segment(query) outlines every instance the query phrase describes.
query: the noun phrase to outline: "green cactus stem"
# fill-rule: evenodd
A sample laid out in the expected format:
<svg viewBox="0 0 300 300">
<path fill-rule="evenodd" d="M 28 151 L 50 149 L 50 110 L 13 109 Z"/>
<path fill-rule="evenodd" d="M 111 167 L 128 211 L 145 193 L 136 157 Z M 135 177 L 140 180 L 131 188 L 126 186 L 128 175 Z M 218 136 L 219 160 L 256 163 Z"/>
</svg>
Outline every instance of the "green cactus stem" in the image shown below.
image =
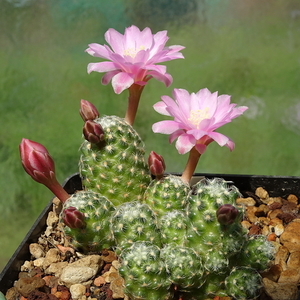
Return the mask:
<svg viewBox="0 0 300 300">
<path fill-rule="evenodd" d="M 186 207 L 186 198 L 188 194 L 189 190 L 188 184 L 184 183 L 180 177 L 173 175 L 169 175 L 158 180 L 156 179 L 151 182 L 148 187 L 144 195 L 144 202 L 148 204 L 155 212 L 158 216 L 162 216 L 167 212 L 173 210 L 180 210 L 184 211 Z"/>
<path fill-rule="evenodd" d="M 125 202 L 137 200 L 141 200 L 146 189 L 151 179 L 149 170 L 144 158 L 145 151 L 143 142 L 137 132 L 127 123 L 121 118 L 114 116 L 103 116 L 92 121 L 100 125 L 104 132 L 104 139 L 102 147 L 85 140 L 80 148 L 81 154 L 79 165 L 80 175 L 85 189 L 97 192 L 108 198 L 116 206 Z"/>
<path fill-rule="evenodd" d="M 239 222 L 242 215 L 242 209 L 235 206 L 235 200 L 240 194 L 237 188 L 233 186 L 229 187 L 225 180 L 218 178 L 211 179 L 213 180 L 204 179 L 195 184 L 190 192 L 188 197 L 187 214 L 188 218 L 192 225 L 188 230 L 187 246 L 192 247 L 197 251 L 204 254 L 208 251 L 206 250 L 219 248 L 219 245 L 226 243 L 222 238 L 228 239 L 231 233 L 235 233 L 233 236 L 239 238 L 239 245 L 244 240 L 242 227 Z M 234 221 L 230 221 L 228 225 L 221 224 L 218 219 L 217 210 L 225 204 L 230 206 L 230 211 L 234 211 Z M 225 246 L 226 252 L 225 254 L 229 252 L 230 247 Z M 223 215 L 221 219 L 227 219 Z"/>
<path fill-rule="evenodd" d="M 76 216 L 82 218 L 82 222 L 84 222 L 85 226 L 71 226 L 73 227 L 65 226 L 64 229 L 65 235 L 71 238 L 71 242 L 75 248 L 81 250 L 85 253 L 99 251 L 113 247 L 115 243 L 111 234 L 110 233 L 110 220 L 112 213 L 116 210 L 113 204 L 103 196 L 91 191 L 79 191 L 71 196 L 64 204 L 62 212 L 59 219 L 63 222 L 66 217 L 66 212 L 70 211 L 70 208 L 76 208 L 78 215 Z M 69 226 L 68 222 L 66 222 Z"/>
<path fill-rule="evenodd" d="M 131 247 L 124 249 L 120 255 L 121 266 L 119 270 L 120 274 L 125 280 L 125 293 L 133 300 L 168 300 L 172 299 L 173 294 L 171 290 L 171 282 L 168 278 L 164 261 L 162 260 L 159 247 L 148 242 L 134 242 Z"/>
<path fill-rule="evenodd" d="M 177 290 L 188 290 L 192 288 L 197 286 L 199 288 L 204 282 L 203 277 L 204 271 L 201 258 L 193 249 L 180 246 L 173 244 L 168 244 L 163 248 L 161 250 L 161 256 L 165 263 L 167 272 L 172 283 L 176 285 Z"/>
<path fill-rule="evenodd" d="M 166 244 L 174 243 L 178 245 L 184 246 L 186 242 L 187 236 L 187 229 L 189 225 L 188 220 L 184 212 L 183 212 L 179 210 L 171 210 L 162 216 L 158 218 L 159 225 L 161 234 L 161 240 L 163 245 L 168 245 Z"/>
<path fill-rule="evenodd" d="M 244 267 L 234 268 L 226 279 L 225 282 L 226 290 L 227 294 L 237 300 L 251 299 L 255 299 L 259 296 L 261 285 L 262 287 L 261 281 L 261 277 L 255 269 Z"/>
<path fill-rule="evenodd" d="M 250 267 L 255 269 L 258 271 L 263 271 L 269 268 L 271 260 L 273 260 L 275 255 L 275 248 L 271 242 L 267 240 L 266 236 L 260 235 L 251 236 L 244 245 L 242 249 L 233 259 L 238 260 L 240 265 Z"/>
<path fill-rule="evenodd" d="M 131 246 L 134 243 L 138 241 L 148 241 L 159 246 L 161 245 L 161 236 L 159 231 L 158 224 L 156 216 L 152 210 L 148 205 L 141 203 L 137 201 L 131 201 L 118 206 L 112 216 L 111 223 L 111 231 L 117 244 L 117 251 L 121 250 Z"/>
</svg>

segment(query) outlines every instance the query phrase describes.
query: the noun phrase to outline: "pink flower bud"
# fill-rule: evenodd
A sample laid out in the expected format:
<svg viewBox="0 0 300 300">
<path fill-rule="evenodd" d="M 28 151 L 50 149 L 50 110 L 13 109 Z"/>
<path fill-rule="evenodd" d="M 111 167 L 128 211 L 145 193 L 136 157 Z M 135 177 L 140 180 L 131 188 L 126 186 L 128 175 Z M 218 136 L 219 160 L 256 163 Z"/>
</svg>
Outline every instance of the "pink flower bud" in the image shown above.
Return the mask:
<svg viewBox="0 0 300 300">
<path fill-rule="evenodd" d="M 38 182 L 46 185 L 47 183 L 52 181 L 55 176 L 55 167 L 54 162 L 52 158 L 45 147 L 37 142 L 31 141 L 27 139 L 22 139 L 20 146 L 20 152 L 22 164 L 25 170 L 34 180 Z"/>
<path fill-rule="evenodd" d="M 216 213 L 217 217 L 219 223 L 223 225 L 229 225 L 233 223 L 237 217 L 239 213 L 238 209 L 232 205 L 230 204 L 224 204 L 219 207 Z"/>
<path fill-rule="evenodd" d="M 84 125 L 83 129 L 83 133 L 86 140 L 94 144 L 98 144 L 103 141 L 104 141 L 104 131 L 101 125 L 93 121 L 89 120 L 87 120 Z"/>
<path fill-rule="evenodd" d="M 148 164 L 151 174 L 155 176 L 160 178 L 164 174 L 166 167 L 164 160 L 162 156 L 158 154 L 153 151 L 152 150 L 148 158 Z"/>
<path fill-rule="evenodd" d="M 70 197 L 68 194 L 61 186 L 58 182 L 55 175 L 55 167 L 54 162 L 52 158 L 46 148 L 42 145 L 36 142 L 26 139 L 22 139 L 21 143 L 19 147 L 22 165 L 26 172 L 36 181 L 43 184 L 47 187 L 63 202 Z"/>
<path fill-rule="evenodd" d="M 83 213 L 82 213 L 74 207 L 71 206 L 63 210 L 62 218 L 65 225 L 72 229 L 79 228 L 85 228 L 86 226 L 85 217 Z"/>
<path fill-rule="evenodd" d="M 99 117 L 99 113 L 97 109 L 93 104 L 86 100 L 84 100 L 82 99 L 80 103 L 80 111 L 79 111 L 81 116 L 84 121 L 91 120 L 93 120 Z"/>
</svg>

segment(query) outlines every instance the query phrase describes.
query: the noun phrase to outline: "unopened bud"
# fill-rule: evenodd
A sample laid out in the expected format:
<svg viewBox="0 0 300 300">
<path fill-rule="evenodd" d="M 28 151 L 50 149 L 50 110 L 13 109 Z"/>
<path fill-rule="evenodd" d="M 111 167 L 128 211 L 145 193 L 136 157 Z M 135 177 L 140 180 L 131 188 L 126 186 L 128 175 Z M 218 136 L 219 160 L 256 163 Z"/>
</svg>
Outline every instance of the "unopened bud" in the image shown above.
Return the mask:
<svg viewBox="0 0 300 300">
<path fill-rule="evenodd" d="M 148 158 L 148 164 L 151 174 L 157 177 L 162 177 L 165 171 L 166 167 L 164 160 L 162 156 L 158 154 L 153 151 L 151 151 Z"/>
<path fill-rule="evenodd" d="M 52 158 L 46 148 L 42 145 L 36 142 L 26 139 L 22 139 L 19 147 L 21 159 L 22 164 L 25 171 L 36 181 L 43 184 L 47 187 L 63 202 L 70 197 L 65 190 L 61 186 L 58 182 L 55 175 L 55 167 L 54 162 Z"/>
<path fill-rule="evenodd" d="M 94 144 L 99 144 L 99 143 L 104 141 L 104 131 L 101 125 L 93 121 L 89 120 L 87 120 L 84 125 L 83 129 L 83 133 L 86 140 Z"/>
<path fill-rule="evenodd" d="M 86 227 L 85 217 L 83 213 L 78 210 L 74 207 L 71 206 L 63 210 L 62 218 L 65 225 L 72 229 L 78 228 L 82 228 L 82 229 Z"/>
<path fill-rule="evenodd" d="M 97 109 L 93 104 L 86 100 L 84 100 L 82 99 L 80 103 L 80 111 L 79 111 L 81 116 L 84 121 L 91 120 L 93 120 L 99 117 L 99 113 Z"/>
<path fill-rule="evenodd" d="M 233 223 L 236 219 L 239 213 L 238 209 L 232 205 L 230 204 L 224 204 L 219 207 L 216 213 L 217 217 L 219 223 L 223 225 L 229 225 Z"/>
</svg>

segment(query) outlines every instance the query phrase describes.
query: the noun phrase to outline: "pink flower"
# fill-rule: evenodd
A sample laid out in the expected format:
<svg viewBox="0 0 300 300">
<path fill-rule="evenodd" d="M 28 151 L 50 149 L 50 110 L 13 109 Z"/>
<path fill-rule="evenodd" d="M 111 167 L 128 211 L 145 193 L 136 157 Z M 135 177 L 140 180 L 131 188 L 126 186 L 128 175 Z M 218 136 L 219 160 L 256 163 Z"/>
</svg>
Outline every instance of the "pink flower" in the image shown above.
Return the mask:
<svg viewBox="0 0 300 300">
<path fill-rule="evenodd" d="M 104 62 L 92 63 L 88 64 L 88 74 L 93 71 L 100 72 L 106 72 L 102 79 L 102 83 L 106 86 L 112 79 L 112 85 L 115 93 L 119 94 L 124 90 L 128 88 L 135 83 L 143 87 L 151 77 L 155 78 L 168 86 L 172 83 L 172 78 L 170 74 L 166 73 L 166 66 L 155 64 L 184 57 L 179 51 L 185 48 L 178 45 L 174 46 L 164 47 L 168 39 L 167 31 L 161 31 L 153 35 L 149 27 L 141 31 L 134 25 L 125 29 L 124 35 L 111 28 L 105 34 L 105 39 L 110 46 L 94 43 L 90 44 L 86 52 L 93 56 L 109 60 Z"/>
<path fill-rule="evenodd" d="M 164 115 L 173 116 L 175 120 L 166 120 L 155 123 L 152 128 L 155 133 L 170 134 L 169 140 L 171 144 L 177 137 L 176 148 L 180 154 L 184 154 L 188 152 L 194 147 L 200 154 L 204 153 L 208 144 L 215 140 L 221 146 L 226 146 L 231 150 L 235 149 L 233 141 L 224 135 L 215 131 L 216 129 L 229 122 L 243 113 L 249 107 L 241 106 L 236 108 L 236 104 L 230 103 L 230 96 L 226 95 L 222 95 L 218 96 L 217 92 L 212 93 L 206 88 L 200 90 L 196 93 L 189 94 L 185 89 L 174 89 L 173 94 L 174 100 L 168 96 L 162 96 L 162 100 L 153 106 L 156 111 Z"/>
</svg>

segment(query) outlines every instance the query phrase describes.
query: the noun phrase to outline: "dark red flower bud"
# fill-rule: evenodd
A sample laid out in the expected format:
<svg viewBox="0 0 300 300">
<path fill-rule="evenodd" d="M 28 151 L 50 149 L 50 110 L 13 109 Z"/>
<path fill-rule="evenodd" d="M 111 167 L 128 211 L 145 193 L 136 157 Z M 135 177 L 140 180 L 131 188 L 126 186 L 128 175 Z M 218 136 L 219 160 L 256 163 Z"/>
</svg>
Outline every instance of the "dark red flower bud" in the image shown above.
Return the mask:
<svg viewBox="0 0 300 300">
<path fill-rule="evenodd" d="M 87 120 L 84 125 L 83 129 L 83 133 L 86 140 L 94 144 L 99 144 L 99 143 L 104 141 L 104 131 L 101 125 L 93 121 L 89 120 Z"/>
<path fill-rule="evenodd" d="M 86 227 L 85 217 L 83 213 L 78 210 L 74 207 L 71 206 L 63 210 L 62 218 L 65 225 L 72 229 L 78 228 L 82 228 L 82 229 Z"/>
<path fill-rule="evenodd" d="M 58 182 L 55 175 L 55 167 L 54 162 L 52 158 L 46 148 L 42 145 L 36 142 L 26 139 L 22 139 L 21 143 L 19 147 L 21 159 L 22 164 L 25 171 L 36 181 L 43 184 L 47 187 L 63 202 L 70 197 L 65 190 L 61 186 Z"/>
<path fill-rule="evenodd" d="M 162 156 L 158 154 L 153 151 L 151 151 L 148 158 L 148 164 L 151 174 L 157 177 L 162 177 L 165 171 L 166 167 L 164 160 Z"/>
<path fill-rule="evenodd" d="M 219 223 L 223 225 L 229 225 L 233 223 L 236 219 L 239 213 L 238 209 L 232 205 L 230 204 L 224 204 L 219 207 L 216 213 L 217 217 Z"/>
<path fill-rule="evenodd" d="M 82 99 L 80 103 L 80 111 L 79 111 L 81 116 L 84 121 L 91 120 L 93 120 L 99 117 L 99 113 L 97 109 L 93 104 L 86 100 L 84 100 Z"/>
</svg>

